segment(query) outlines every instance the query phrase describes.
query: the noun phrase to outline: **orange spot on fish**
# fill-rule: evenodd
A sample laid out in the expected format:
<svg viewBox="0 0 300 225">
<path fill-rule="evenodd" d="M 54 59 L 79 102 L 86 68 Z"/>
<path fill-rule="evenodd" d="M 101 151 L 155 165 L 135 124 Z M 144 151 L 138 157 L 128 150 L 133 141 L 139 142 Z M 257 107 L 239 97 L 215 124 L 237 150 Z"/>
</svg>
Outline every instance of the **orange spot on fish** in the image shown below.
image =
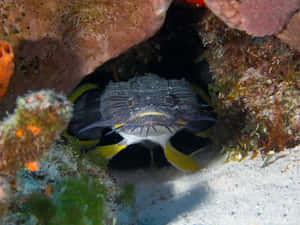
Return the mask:
<svg viewBox="0 0 300 225">
<path fill-rule="evenodd" d="M 32 125 L 27 125 L 27 129 L 33 133 L 34 135 L 38 135 L 40 132 L 40 128 L 37 127 Z"/>
<path fill-rule="evenodd" d="M 12 50 L 12 48 L 8 42 L 4 41 L 0 41 L 0 99 L 6 94 L 9 83 L 12 75 L 14 71 L 15 64 L 14 63 L 14 54 Z"/>
<path fill-rule="evenodd" d="M 23 131 L 24 130 L 20 129 L 15 132 L 15 133 L 18 138 L 22 138 L 23 136 Z"/>
<path fill-rule="evenodd" d="M 32 172 L 40 170 L 39 169 L 39 165 L 37 161 L 34 161 L 26 163 L 26 168 Z"/>
</svg>

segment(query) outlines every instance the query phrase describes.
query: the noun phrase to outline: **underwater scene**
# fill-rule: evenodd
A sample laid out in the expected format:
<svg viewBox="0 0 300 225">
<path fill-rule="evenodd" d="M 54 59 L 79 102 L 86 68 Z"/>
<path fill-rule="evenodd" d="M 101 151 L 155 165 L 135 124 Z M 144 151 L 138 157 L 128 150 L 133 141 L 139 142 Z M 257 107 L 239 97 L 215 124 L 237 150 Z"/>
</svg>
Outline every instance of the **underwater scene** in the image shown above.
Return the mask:
<svg viewBox="0 0 300 225">
<path fill-rule="evenodd" d="M 300 225 L 300 1 L 258 0 L 27 0 L 0 0 L 0 225 L 253 225 Z"/>
</svg>

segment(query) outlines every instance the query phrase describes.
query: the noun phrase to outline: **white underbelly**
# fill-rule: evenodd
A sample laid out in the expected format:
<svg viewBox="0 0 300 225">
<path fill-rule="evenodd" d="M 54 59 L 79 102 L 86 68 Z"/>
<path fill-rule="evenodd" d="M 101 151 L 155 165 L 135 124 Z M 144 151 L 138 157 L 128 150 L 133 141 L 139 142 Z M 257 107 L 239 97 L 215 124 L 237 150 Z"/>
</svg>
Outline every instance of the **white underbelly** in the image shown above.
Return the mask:
<svg viewBox="0 0 300 225">
<path fill-rule="evenodd" d="M 159 144 L 164 147 L 167 142 L 174 134 L 170 133 L 166 133 L 158 136 L 140 136 L 129 134 L 123 132 L 119 132 L 119 134 L 125 139 L 122 141 L 126 142 L 123 144 L 129 145 L 139 143 L 146 140 L 151 141 L 155 143 Z"/>
</svg>

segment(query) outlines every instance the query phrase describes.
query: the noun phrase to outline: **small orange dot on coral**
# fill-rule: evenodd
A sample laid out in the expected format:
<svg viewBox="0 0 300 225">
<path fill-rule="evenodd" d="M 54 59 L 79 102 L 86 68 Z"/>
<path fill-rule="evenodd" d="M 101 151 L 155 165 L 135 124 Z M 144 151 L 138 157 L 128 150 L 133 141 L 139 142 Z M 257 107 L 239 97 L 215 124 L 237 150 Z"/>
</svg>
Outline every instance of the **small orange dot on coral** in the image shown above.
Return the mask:
<svg viewBox="0 0 300 225">
<path fill-rule="evenodd" d="M 15 133 L 18 138 L 22 138 L 23 136 L 23 131 L 24 130 L 20 129 L 15 132 L 17 133 Z"/>
<path fill-rule="evenodd" d="M 34 161 L 26 163 L 26 168 L 32 172 L 40 170 L 39 169 L 39 165 L 37 161 Z"/>
<path fill-rule="evenodd" d="M 40 100 L 43 100 L 43 96 L 41 95 L 36 95 L 36 98 Z"/>
<path fill-rule="evenodd" d="M 37 127 L 32 125 L 28 125 L 27 128 L 30 132 L 31 131 L 34 135 L 38 135 L 40 132 L 40 128 Z"/>
</svg>

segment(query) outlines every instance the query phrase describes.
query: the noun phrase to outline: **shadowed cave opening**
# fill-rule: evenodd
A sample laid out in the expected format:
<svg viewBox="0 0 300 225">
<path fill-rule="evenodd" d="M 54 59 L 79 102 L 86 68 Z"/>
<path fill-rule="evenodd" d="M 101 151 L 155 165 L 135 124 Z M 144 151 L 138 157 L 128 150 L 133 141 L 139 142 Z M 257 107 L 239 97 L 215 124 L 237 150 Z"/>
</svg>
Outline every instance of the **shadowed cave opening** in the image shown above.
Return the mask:
<svg viewBox="0 0 300 225">
<path fill-rule="evenodd" d="M 212 82 L 208 63 L 202 59 L 204 48 L 195 28 L 196 23 L 200 21 L 203 14 L 206 8 L 189 7 L 178 5 L 172 5 L 168 11 L 165 23 L 157 34 L 139 45 L 132 48 L 118 57 L 109 61 L 100 67 L 94 72 L 83 79 L 79 86 L 86 83 L 93 83 L 98 85 L 102 91 L 110 80 L 115 81 L 118 79 L 122 81 L 126 81 L 132 77 L 150 73 L 156 74 L 167 79 L 179 79 L 184 78 L 192 84 L 200 88 L 208 95 L 208 84 Z M 159 167 L 171 165 L 167 161 L 164 155 L 163 150 L 158 144 L 152 145 L 151 150 L 146 147 L 148 143 L 144 143 L 131 145 L 120 152 L 109 161 L 108 167 L 115 169 L 134 169 L 144 167 Z M 81 105 L 75 104 L 75 115 L 69 126 L 69 132 L 75 136 L 76 130 L 80 129 L 96 121 L 99 116 L 99 90 L 91 92 L 85 96 L 80 97 Z M 210 138 L 196 138 L 190 135 L 188 131 L 182 131 L 179 136 L 176 134 L 172 139 L 173 144 L 183 149 L 189 149 L 186 155 L 210 143 Z M 91 131 L 77 136 L 81 140 L 97 139 L 101 134 L 98 128 L 93 128 Z M 103 137 L 100 144 L 109 144 L 118 142 L 121 138 L 118 134 L 114 133 Z M 199 102 L 205 104 L 205 101 L 199 97 Z M 83 149 L 87 152 L 94 150 L 92 149 Z M 103 133 L 111 131 L 106 129 Z M 207 128 L 211 124 L 206 124 Z"/>
</svg>

